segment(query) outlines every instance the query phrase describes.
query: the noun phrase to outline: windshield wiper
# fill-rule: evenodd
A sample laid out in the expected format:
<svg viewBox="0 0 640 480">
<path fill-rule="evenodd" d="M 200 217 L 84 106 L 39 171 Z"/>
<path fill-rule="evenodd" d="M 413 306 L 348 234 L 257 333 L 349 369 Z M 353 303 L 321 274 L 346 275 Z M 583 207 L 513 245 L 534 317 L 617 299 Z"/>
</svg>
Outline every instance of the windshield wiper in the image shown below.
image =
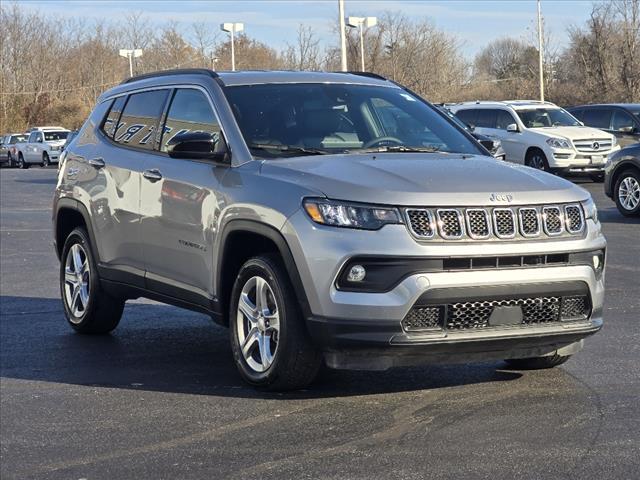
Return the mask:
<svg viewBox="0 0 640 480">
<path fill-rule="evenodd" d="M 354 149 L 350 149 L 349 152 L 362 153 L 383 153 L 387 152 L 394 153 L 398 152 L 405 153 L 437 153 L 435 152 L 444 153 L 448 152 L 440 152 L 439 148 L 435 147 L 417 147 L 401 145 L 395 146 L 384 146 L 368 148 Z"/>
<path fill-rule="evenodd" d="M 269 152 L 269 151 L 274 152 L 298 154 L 309 155 L 323 155 L 328 153 L 327 151 L 319 149 L 307 148 L 294 146 L 284 145 L 256 144 L 249 144 L 248 147 L 252 150 L 257 150 Z"/>
</svg>

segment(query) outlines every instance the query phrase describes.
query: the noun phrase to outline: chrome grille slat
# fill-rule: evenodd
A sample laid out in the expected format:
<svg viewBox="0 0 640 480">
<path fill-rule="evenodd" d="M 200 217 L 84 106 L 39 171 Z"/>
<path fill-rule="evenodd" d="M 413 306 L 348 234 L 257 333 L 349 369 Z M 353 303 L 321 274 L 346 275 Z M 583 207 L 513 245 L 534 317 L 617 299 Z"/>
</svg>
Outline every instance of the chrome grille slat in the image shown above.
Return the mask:
<svg viewBox="0 0 640 480">
<path fill-rule="evenodd" d="M 465 240 L 487 240 L 491 241 L 511 239 L 522 240 L 541 237 L 550 237 L 578 235 L 584 232 L 586 226 L 583 209 L 579 203 L 537 206 L 445 208 L 408 208 L 403 211 L 407 226 L 413 236 L 418 239 Z"/>
<path fill-rule="evenodd" d="M 546 234 L 550 236 L 556 236 L 562 234 L 563 230 L 563 223 L 562 212 L 560 208 L 556 206 L 545 206 L 542 210 L 543 223 L 544 229 Z"/>
<path fill-rule="evenodd" d="M 536 208 L 528 207 L 518 208 L 518 213 L 521 235 L 525 237 L 535 237 L 539 236 L 541 232 L 539 216 Z"/>
<path fill-rule="evenodd" d="M 575 147 L 578 151 L 597 154 L 598 152 L 607 151 L 612 148 L 612 143 L 611 139 L 603 138 L 598 138 L 596 139 L 586 139 L 574 140 L 573 143 Z M 598 143 L 598 149 L 594 148 L 594 143 Z"/>
<path fill-rule="evenodd" d="M 441 236 L 446 239 L 458 239 L 463 237 L 465 232 L 462 217 L 460 210 L 454 209 L 438 209 L 436 213 L 438 221 L 438 225 Z"/>
<path fill-rule="evenodd" d="M 509 208 L 495 208 L 493 211 L 495 234 L 498 238 L 505 239 L 514 238 L 516 233 L 516 225 L 515 214 L 513 210 Z"/>
</svg>

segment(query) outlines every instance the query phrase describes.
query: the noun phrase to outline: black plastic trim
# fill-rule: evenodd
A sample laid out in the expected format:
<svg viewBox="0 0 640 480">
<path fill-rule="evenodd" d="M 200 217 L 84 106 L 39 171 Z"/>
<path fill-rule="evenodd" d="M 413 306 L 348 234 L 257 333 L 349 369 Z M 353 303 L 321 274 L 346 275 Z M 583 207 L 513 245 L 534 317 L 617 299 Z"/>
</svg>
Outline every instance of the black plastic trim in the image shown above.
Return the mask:
<svg viewBox="0 0 640 480">
<path fill-rule="evenodd" d="M 215 79 L 219 77 L 215 71 L 207 69 L 197 68 L 189 68 L 185 69 L 176 69 L 166 70 L 143 74 L 131 77 L 123 81 L 120 85 L 127 84 L 137 81 L 142 80 L 160 77 L 178 75 L 206 75 Z"/>
<path fill-rule="evenodd" d="M 84 220 L 88 233 L 91 244 L 92 251 L 98 263 L 99 263 L 99 252 L 97 248 L 97 244 L 93 230 L 93 226 L 91 222 L 91 217 L 86 207 L 78 200 L 66 197 L 61 197 L 57 201 L 53 218 L 54 245 L 59 261 L 62 245 L 57 245 L 58 224 L 57 226 L 58 219 L 62 210 L 71 210 L 80 213 Z"/>
</svg>

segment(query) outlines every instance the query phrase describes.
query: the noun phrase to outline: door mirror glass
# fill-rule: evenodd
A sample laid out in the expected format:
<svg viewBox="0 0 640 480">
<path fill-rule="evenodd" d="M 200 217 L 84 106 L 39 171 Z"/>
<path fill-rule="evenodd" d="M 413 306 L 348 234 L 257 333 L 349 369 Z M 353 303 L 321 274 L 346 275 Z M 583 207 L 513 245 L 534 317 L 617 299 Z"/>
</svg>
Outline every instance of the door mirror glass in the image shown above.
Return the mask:
<svg viewBox="0 0 640 480">
<path fill-rule="evenodd" d="M 196 159 L 207 160 L 227 163 L 229 159 L 229 149 L 224 139 L 220 133 L 198 132 L 189 132 L 176 135 L 167 142 L 167 152 L 171 158 Z"/>
<path fill-rule="evenodd" d="M 517 124 L 513 123 L 508 125 L 507 124 L 506 130 L 509 132 L 518 132 L 519 130 L 517 126 Z"/>
</svg>

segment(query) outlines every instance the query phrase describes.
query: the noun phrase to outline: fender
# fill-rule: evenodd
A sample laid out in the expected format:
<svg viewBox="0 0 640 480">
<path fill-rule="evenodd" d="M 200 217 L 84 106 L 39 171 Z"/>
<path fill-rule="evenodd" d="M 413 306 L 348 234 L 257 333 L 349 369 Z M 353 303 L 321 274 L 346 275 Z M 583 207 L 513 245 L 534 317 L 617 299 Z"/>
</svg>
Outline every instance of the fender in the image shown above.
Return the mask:
<svg viewBox="0 0 640 480">
<path fill-rule="evenodd" d="M 280 254 L 294 289 L 295 294 L 299 305 L 305 318 L 310 316 L 311 312 L 306 294 L 294 258 L 288 245 L 283 235 L 276 229 L 266 224 L 251 220 L 246 220 L 239 219 L 229 221 L 224 227 L 221 235 L 216 262 L 217 269 L 216 274 L 216 290 L 215 294 L 216 298 L 221 299 L 221 277 L 223 261 L 228 238 L 231 233 L 239 231 L 254 233 L 265 237 L 272 241 L 276 246 Z"/>
<path fill-rule="evenodd" d="M 58 199 L 54 209 L 53 219 L 54 243 L 55 250 L 59 260 L 60 258 L 62 245 L 57 245 L 57 235 L 58 231 L 57 224 L 58 218 L 62 210 L 72 210 L 81 214 L 84 220 L 91 244 L 92 251 L 96 258 L 97 263 L 100 263 L 99 253 L 97 248 L 97 244 L 93 230 L 93 226 L 91 222 L 88 210 L 79 200 L 67 197 L 63 197 Z"/>
</svg>

